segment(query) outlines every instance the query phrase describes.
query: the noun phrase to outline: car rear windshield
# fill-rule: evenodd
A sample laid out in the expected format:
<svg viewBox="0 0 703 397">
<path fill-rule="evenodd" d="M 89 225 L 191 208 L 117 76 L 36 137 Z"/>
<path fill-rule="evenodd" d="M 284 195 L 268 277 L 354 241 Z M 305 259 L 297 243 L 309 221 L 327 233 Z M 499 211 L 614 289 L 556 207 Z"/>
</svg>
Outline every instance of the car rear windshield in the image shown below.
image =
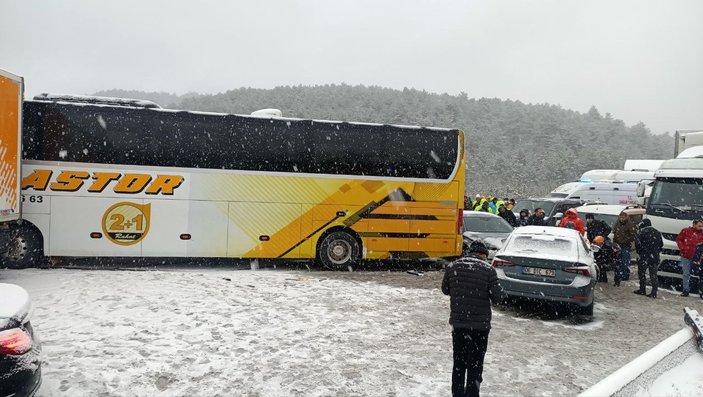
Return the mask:
<svg viewBox="0 0 703 397">
<path fill-rule="evenodd" d="M 504 219 L 490 216 L 464 216 L 464 231 L 479 233 L 511 233 L 513 229 Z"/>
<path fill-rule="evenodd" d="M 511 240 L 506 248 L 507 251 L 516 252 L 535 253 L 564 256 L 574 255 L 576 248 L 575 241 L 568 239 L 549 236 L 517 236 Z"/>
<path fill-rule="evenodd" d="M 518 200 L 513 208 L 514 212 L 518 213 L 524 209 L 530 210 L 530 214 L 534 214 L 535 208 L 542 208 L 545 212 L 546 216 L 550 214 L 552 209 L 555 205 L 554 202 L 549 201 L 533 200 Z"/>
<path fill-rule="evenodd" d="M 592 214 L 594 215 L 594 219 L 604 221 L 608 226 L 612 227 L 617 220 L 618 219 L 618 215 L 605 214 Z M 586 222 L 586 213 L 579 213 L 579 217 L 585 224 Z M 637 223 L 635 218 L 632 219 Z"/>
</svg>

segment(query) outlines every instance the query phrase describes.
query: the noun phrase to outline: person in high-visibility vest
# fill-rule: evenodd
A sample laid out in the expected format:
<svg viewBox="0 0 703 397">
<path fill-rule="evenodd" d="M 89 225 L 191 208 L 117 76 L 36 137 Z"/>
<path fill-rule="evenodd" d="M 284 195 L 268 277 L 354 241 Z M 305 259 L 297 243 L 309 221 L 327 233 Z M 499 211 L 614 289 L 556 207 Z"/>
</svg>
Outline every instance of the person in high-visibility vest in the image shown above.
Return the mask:
<svg viewBox="0 0 703 397">
<path fill-rule="evenodd" d="M 480 193 L 475 196 L 475 198 L 471 203 L 471 210 L 476 210 L 476 206 L 480 203 L 481 197 Z"/>
<path fill-rule="evenodd" d="M 497 212 L 498 206 L 496 205 L 497 201 L 497 199 L 495 198 L 491 198 L 489 202 L 489 206 L 490 210 L 489 212 L 495 215 Z"/>
</svg>

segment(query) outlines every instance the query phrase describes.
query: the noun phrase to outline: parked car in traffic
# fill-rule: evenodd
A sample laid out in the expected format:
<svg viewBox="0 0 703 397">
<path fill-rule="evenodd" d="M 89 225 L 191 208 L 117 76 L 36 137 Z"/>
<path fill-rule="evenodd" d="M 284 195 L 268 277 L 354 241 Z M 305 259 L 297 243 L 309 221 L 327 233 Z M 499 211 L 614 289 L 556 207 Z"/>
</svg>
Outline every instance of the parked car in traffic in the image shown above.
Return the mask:
<svg viewBox="0 0 703 397">
<path fill-rule="evenodd" d="M 485 243 L 489 251 L 488 259 L 492 259 L 497 251 L 501 248 L 507 238 L 514 229 L 509 223 L 499 216 L 490 213 L 471 211 L 464 211 L 463 216 L 463 250 L 465 255 L 472 241 L 480 239 Z"/>
<path fill-rule="evenodd" d="M 646 211 L 646 209 L 635 205 L 610 205 L 597 203 L 593 204 L 589 203 L 576 208 L 581 219 L 586 226 L 586 214 L 593 214 L 595 219 L 603 221 L 612 228 L 618 219 L 618 217 L 621 212 L 626 212 L 636 226 L 641 222 Z M 612 232 L 608 237 L 612 239 Z"/>
<path fill-rule="evenodd" d="M 521 199 L 517 201 L 512 210 L 518 218 L 520 210 L 527 209 L 532 214 L 534 214 L 536 208 L 542 208 L 545 213 L 545 220 L 549 226 L 557 226 L 559 219 L 554 218 L 556 214 L 564 214 L 569 208 L 573 208 L 581 206 L 586 202 L 579 199 L 569 199 L 554 197 L 547 197 L 545 198 L 531 198 Z"/>
<path fill-rule="evenodd" d="M 576 308 L 583 314 L 592 315 L 594 302 L 594 290 L 597 280 L 597 269 L 591 248 L 585 239 L 576 230 L 564 228 L 526 226 L 514 230 L 496 255 L 492 262 L 497 272 L 500 283 L 508 296 L 535 300 L 568 304 Z"/>
<path fill-rule="evenodd" d="M 595 203 L 595 204 L 589 203 L 576 209 L 587 230 L 588 228 L 586 220 L 586 214 L 593 214 L 595 219 L 603 221 L 612 229 L 618 220 L 618 217 L 621 212 L 625 212 L 631 219 L 635 225 L 639 225 L 643 218 L 646 212 L 645 208 L 635 205 L 608 205 Z M 634 248 L 631 251 L 631 262 L 636 263 L 638 256 Z M 613 239 L 613 233 L 611 232 L 607 238 Z"/>
<path fill-rule="evenodd" d="M 34 396 L 41 383 L 41 347 L 30 322 L 30 315 L 31 303 L 28 293 L 23 288 L 13 284 L 0 283 L 0 396 L 10 396 L 15 397 Z"/>
</svg>

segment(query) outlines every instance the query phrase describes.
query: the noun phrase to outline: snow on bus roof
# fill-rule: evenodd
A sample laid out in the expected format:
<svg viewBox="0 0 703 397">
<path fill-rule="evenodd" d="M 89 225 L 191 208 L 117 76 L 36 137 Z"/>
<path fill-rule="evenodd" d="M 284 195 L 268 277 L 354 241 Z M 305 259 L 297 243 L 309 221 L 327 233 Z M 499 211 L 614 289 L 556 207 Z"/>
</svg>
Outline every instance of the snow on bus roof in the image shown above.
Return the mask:
<svg viewBox="0 0 703 397">
<path fill-rule="evenodd" d="M 41 100 L 58 102 L 75 103 L 122 106 L 134 107 L 153 108 L 157 109 L 162 108 L 154 102 L 146 100 L 126 98 L 105 97 L 99 96 L 73 95 L 55 94 L 43 93 L 34 97 L 35 100 Z"/>
<path fill-rule="evenodd" d="M 41 94 L 32 99 L 39 101 L 49 101 L 58 103 L 63 105 L 80 106 L 113 107 L 137 107 L 146 108 L 152 111 L 168 113 L 188 113 L 197 115 L 214 116 L 232 116 L 255 119 L 265 119 L 301 122 L 308 121 L 312 123 L 337 124 L 345 124 L 376 127 L 387 126 L 398 128 L 424 130 L 443 132 L 457 130 L 456 128 L 449 128 L 409 125 L 391 124 L 360 122 L 354 122 L 331 120 L 308 119 L 287 117 L 265 117 L 254 115 L 250 115 L 203 111 L 171 109 L 163 108 L 151 101 L 134 99 L 122 98 L 102 97 L 79 95 L 69 95 Z"/>
<path fill-rule="evenodd" d="M 303 122 L 308 121 L 312 123 L 337 124 L 345 124 L 380 127 L 381 126 L 388 126 L 406 129 L 421 129 L 437 131 L 450 131 L 456 129 L 437 127 L 431 127 L 412 125 L 384 124 L 380 123 L 358 122 L 353 122 L 334 120 L 308 119 L 289 117 L 270 117 L 254 115 L 225 113 L 218 112 L 198 111 L 171 109 L 159 108 L 157 109 L 149 109 L 151 110 L 160 112 L 181 113 L 185 113 L 210 116 L 235 116 L 244 118 L 259 119 L 267 119 L 285 121 Z"/>
</svg>

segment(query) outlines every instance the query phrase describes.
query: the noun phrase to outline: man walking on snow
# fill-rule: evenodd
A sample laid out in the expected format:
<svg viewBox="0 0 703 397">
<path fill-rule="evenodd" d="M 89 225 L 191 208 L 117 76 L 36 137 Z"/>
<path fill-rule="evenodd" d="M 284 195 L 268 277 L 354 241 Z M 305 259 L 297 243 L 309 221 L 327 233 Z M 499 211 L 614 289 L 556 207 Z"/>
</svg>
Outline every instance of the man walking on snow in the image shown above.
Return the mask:
<svg viewBox="0 0 703 397">
<path fill-rule="evenodd" d="M 449 322 L 453 327 L 453 353 L 452 396 L 479 396 L 480 385 L 482 381 L 483 363 L 487 347 L 489 333 L 491 326 L 491 303 L 501 303 L 504 298 L 504 293 L 499 283 L 495 269 L 486 261 L 489 252 L 485 244 L 477 239 L 470 244 L 468 256 L 459 259 L 447 266 L 442 283 L 442 292 L 450 297 L 451 312 Z"/>
</svg>

